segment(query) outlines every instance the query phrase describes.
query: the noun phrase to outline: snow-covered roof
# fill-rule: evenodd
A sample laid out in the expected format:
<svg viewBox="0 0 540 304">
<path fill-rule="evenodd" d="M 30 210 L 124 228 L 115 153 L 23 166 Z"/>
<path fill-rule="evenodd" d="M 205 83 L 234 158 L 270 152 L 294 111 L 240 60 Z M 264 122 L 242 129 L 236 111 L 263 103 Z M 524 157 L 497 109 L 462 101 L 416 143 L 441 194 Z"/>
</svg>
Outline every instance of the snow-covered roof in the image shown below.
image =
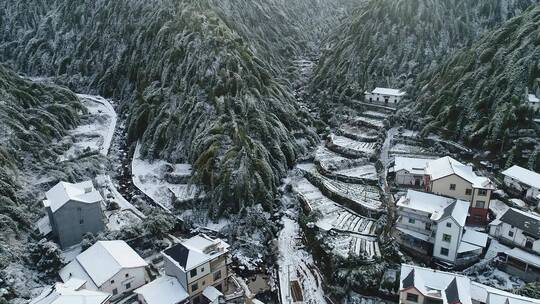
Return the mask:
<svg viewBox="0 0 540 304">
<path fill-rule="evenodd" d="M 29 304 L 100 304 L 107 303 L 110 297 L 109 294 L 101 292 L 83 289 L 85 282 L 84 280 L 75 279 L 71 279 L 64 283 L 57 283 L 50 287 L 45 288 L 40 295 L 29 302 Z"/>
<path fill-rule="evenodd" d="M 61 278 L 65 281 L 72 277 L 83 279 L 91 280 L 95 286 L 99 287 L 110 279 L 122 269 L 126 269 L 142 267 L 149 265 L 125 242 L 120 240 L 115 241 L 99 241 L 83 252 L 78 255 L 75 259 L 60 271 Z"/>
<path fill-rule="evenodd" d="M 516 247 L 517 248 L 514 248 L 509 251 L 503 252 L 507 255 L 521 261 L 525 262 L 530 265 L 532 265 L 538 268 L 540 268 L 540 256 L 533 254 L 527 252 L 521 249 Z"/>
<path fill-rule="evenodd" d="M 528 102 L 531 103 L 540 103 L 540 99 L 533 94 L 528 94 Z"/>
<path fill-rule="evenodd" d="M 465 276 L 455 274 L 406 264 L 401 264 L 400 287 L 400 291 L 412 288 L 416 289 L 425 296 L 442 300 L 443 304 L 446 304 L 459 302 L 463 304 L 472 304 L 470 288 L 471 281 Z"/>
<path fill-rule="evenodd" d="M 223 293 L 222 293 L 213 286 L 209 286 L 205 288 L 202 293 L 210 302 L 211 303 L 218 303 L 219 297 L 223 296 Z"/>
<path fill-rule="evenodd" d="M 482 247 L 482 248 L 487 246 L 488 235 L 485 233 L 480 232 L 472 229 L 466 229 L 463 234 L 461 241 L 464 242 L 472 244 L 476 246 Z"/>
<path fill-rule="evenodd" d="M 424 212 L 431 214 L 430 219 L 434 221 L 437 221 L 448 216 L 452 216 L 459 225 L 463 226 L 465 222 L 468 213 L 469 203 L 467 202 L 433 194 L 408 189 L 406 196 L 401 197 L 397 203 L 397 207 L 402 207 Z"/>
<path fill-rule="evenodd" d="M 423 175 L 425 169 L 428 162 L 433 159 L 416 158 L 402 157 L 396 156 L 394 164 L 394 172 L 397 172 L 401 170 L 405 170 L 411 173 L 416 174 Z"/>
<path fill-rule="evenodd" d="M 407 93 L 401 91 L 397 89 L 386 88 L 376 87 L 372 92 L 372 94 L 376 94 L 394 96 L 403 96 Z"/>
<path fill-rule="evenodd" d="M 200 265 L 210 261 L 228 252 L 229 244 L 220 239 L 213 239 L 203 234 L 199 234 L 181 243 L 175 245 L 163 251 L 163 255 L 177 266 L 184 271 L 188 271 Z"/>
<path fill-rule="evenodd" d="M 151 282 L 133 291 L 137 294 L 140 294 L 144 299 L 146 304 L 175 304 L 183 301 L 187 299 L 189 295 L 183 287 L 175 277 L 169 276 L 162 276 Z"/>
<path fill-rule="evenodd" d="M 521 182 L 522 183 L 534 188 L 540 189 L 540 174 L 530 170 L 521 167 L 516 165 L 515 165 L 507 169 L 502 172 L 503 175 L 510 177 Z"/>
<path fill-rule="evenodd" d="M 518 228 L 526 233 L 536 237 L 540 237 L 540 217 L 538 214 L 527 212 L 514 208 L 510 208 L 498 219 L 502 222 L 506 223 L 510 225 Z"/>
<path fill-rule="evenodd" d="M 103 200 L 99 192 L 94 188 L 91 180 L 74 184 L 66 182 L 60 182 L 46 192 L 46 200 L 42 201 L 45 207 L 50 207 L 52 212 L 56 211 L 69 201 L 76 201 L 82 203 L 87 203 L 89 204 L 102 201 Z"/>
<path fill-rule="evenodd" d="M 457 253 L 461 253 L 473 251 L 478 250 L 483 248 L 466 242 L 460 242 L 457 251 Z"/>
<path fill-rule="evenodd" d="M 478 176 L 473 170 L 472 166 L 465 165 L 456 160 L 448 156 L 443 157 L 429 162 L 425 170 L 426 174 L 430 175 L 431 180 L 436 180 L 454 174 L 458 176 L 471 183 L 474 188 L 494 189 L 493 185 L 489 179 L 485 177 Z"/>
<path fill-rule="evenodd" d="M 471 282 L 471 295 L 472 299 L 476 301 L 481 303 L 500 304 L 527 304 L 540 303 L 540 300 L 526 297 L 515 294 L 492 287 L 475 282 Z"/>
</svg>

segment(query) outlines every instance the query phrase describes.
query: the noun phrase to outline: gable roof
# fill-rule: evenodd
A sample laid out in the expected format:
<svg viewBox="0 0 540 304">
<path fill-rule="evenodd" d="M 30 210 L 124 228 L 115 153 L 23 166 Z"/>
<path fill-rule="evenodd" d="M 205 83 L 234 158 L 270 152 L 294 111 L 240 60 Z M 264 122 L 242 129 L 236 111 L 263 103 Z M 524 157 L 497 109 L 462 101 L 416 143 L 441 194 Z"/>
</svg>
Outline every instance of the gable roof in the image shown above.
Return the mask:
<svg viewBox="0 0 540 304">
<path fill-rule="evenodd" d="M 540 99 L 533 94 L 528 94 L 528 102 L 531 103 L 540 103 Z"/>
<path fill-rule="evenodd" d="M 75 279 L 71 279 L 65 283 L 57 283 L 50 287 L 45 288 L 39 296 L 31 300 L 29 304 L 101 304 L 106 303 L 111 296 L 109 294 L 101 292 L 82 289 L 82 285 L 84 285 L 85 281 Z"/>
<path fill-rule="evenodd" d="M 405 92 L 403 92 L 397 89 L 386 88 L 376 87 L 372 92 L 372 94 L 388 95 L 393 96 L 404 96 L 405 94 Z"/>
<path fill-rule="evenodd" d="M 499 304 L 506 304 L 504 303 L 513 304 L 539 304 L 540 300 L 518 295 L 489 286 L 479 283 L 475 282 L 471 282 L 471 297 L 478 302 L 482 303 Z"/>
<path fill-rule="evenodd" d="M 125 242 L 120 240 L 114 241 L 99 241 L 83 252 L 78 255 L 75 259 L 60 271 L 60 276 L 64 281 L 72 277 L 91 280 L 96 287 L 99 287 L 109 280 L 121 270 L 126 269 L 142 267 L 149 265 Z"/>
<path fill-rule="evenodd" d="M 454 218 L 459 225 L 464 226 L 466 218 L 468 214 L 469 203 L 461 200 L 457 200 L 453 198 L 446 197 L 424 192 L 417 191 L 409 189 L 406 196 L 401 197 L 396 204 L 398 207 L 402 207 L 424 212 L 431 214 L 430 219 L 434 221 L 438 221 L 445 218 L 450 217 Z"/>
<path fill-rule="evenodd" d="M 220 239 L 212 239 L 204 234 L 200 234 L 184 241 L 184 242 L 175 245 L 163 251 L 162 254 L 184 271 L 188 271 L 217 257 L 227 252 L 228 252 L 229 245 Z"/>
<path fill-rule="evenodd" d="M 472 166 L 465 165 L 456 160 L 449 156 L 446 156 L 429 162 L 428 163 L 425 170 L 426 174 L 430 175 L 432 181 L 455 174 L 470 183 L 476 188 L 492 189 L 494 188 L 491 182 L 488 178 L 479 176 L 474 172 Z"/>
<path fill-rule="evenodd" d="M 512 226 L 516 227 L 532 236 L 540 238 L 540 216 L 530 213 L 514 208 L 509 208 L 500 218 L 499 220 Z"/>
<path fill-rule="evenodd" d="M 174 304 L 179 303 L 187 299 L 190 296 L 179 282 L 177 278 L 170 276 L 162 276 L 151 282 L 135 290 L 134 293 L 142 295 L 144 299 L 146 304 Z"/>
<path fill-rule="evenodd" d="M 526 185 L 540 189 L 540 174 L 530 170 L 521 167 L 516 165 L 515 165 L 503 171 L 502 174 L 517 180 Z"/>
<path fill-rule="evenodd" d="M 432 159 L 417 158 L 413 158 L 396 156 L 394 162 L 394 172 L 397 172 L 401 170 L 405 170 L 411 173 L 422 175 L 424 174 L 424 170 L 428 162 L 432 160 Z"/>
<path fill-rule="evenodd" d="M 91 180 L 74 184 L 66 182 L 60 182 L 46 192 L 46 200 L 42 201 L 45 207 L 50 207 L 52 212 L 56 211 L 69 201 L 76 201 L 82 203 L 86 203 L 90 204 L 102 201 L 103 199 L 98 191 L 94 188 Z"/>
</svg>

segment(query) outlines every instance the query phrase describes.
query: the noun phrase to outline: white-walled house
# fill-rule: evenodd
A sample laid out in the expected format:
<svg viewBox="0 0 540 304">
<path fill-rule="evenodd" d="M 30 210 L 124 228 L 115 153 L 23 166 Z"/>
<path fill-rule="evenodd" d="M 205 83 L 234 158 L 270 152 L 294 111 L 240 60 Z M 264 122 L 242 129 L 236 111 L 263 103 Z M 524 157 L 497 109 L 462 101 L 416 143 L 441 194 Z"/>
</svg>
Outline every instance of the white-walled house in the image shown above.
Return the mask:
<svg viewBox="0 0 540 304">
<path fill-rule="evenodd" d="M 472 281 L 466 276 L 412 265 L 402 264 L 401 269 L 399 289 L 399 303 L 402 304 L 539 304 L 540 300 L 526 297 L 514 294 Z"/>
<path fill-rule="evenodd" d="M 39 296 L 31 300 L 28 304 L 108 304 L 111 296 L 109 294 L 101 292 L 88 290 L 85 287 L 87 281 L 73 278 L 64 283 L 56 283 L 52 286 L 44 289 Z"/>
<path fill-rule="evenodd" d="M 392 169 L 395 175 L 395 182 L 397 185 L 401 185 L 413 187 L 424 187 L 424 171 L 426 167 L 428 162 L 433 159 L 403 157 L 396 156 L 394 160 L 394 165 Z"/>
<path fill-rule="evenodd" d="M 129 292 L 145 284 L 148 280 L 145 268 L 149 265 L 128 245 L 123 241 L 117 240 L 115 241 L 99 241 L 80 254 L 70 263 L 60 270 L 59 274 L 64 283 L 73 278 L 86 280 L 86 289 L 104 292 L 112 295 L 113 299 L 126 292 Z"/>
<path fill-rule="evenodd" d="M 540 254 L 540 217 L 539 215 L 527 212 L 514 208 L 509 208 L 506 212 L 489 224 L 490 228 L 489 234 L 501 241 L 501 242 L 520 247 Z"/>
<path fill-rule="evenodd" d="M 534 201 L 540 194 L 540 174 L 536 172 L 515 165 L 507 169 L 502 172 L 504 176 L 504 184 L 513 190 L 522 194 L 522 196 L 529 200 Z"/>
<path fill-rule="evenodd" d="M 487 235 L 473 230 L 466 229 L 465 227 L 469 206 L 469 202 L 418 191 L 408 190 L 407 195 L 400 198 L 396 205 L 398 217 L 396 227 L 399 232 L 398 242 L 403 246 L 422 255 L 432 256 L 433 259 L 459 266 L 469 264 L 479 259 L 487 243 Z"/>
<path fill-rule="evenodd" d="M 378 103 L 389 104 L 393 105 L 398 104 L 402 100 L 406 93 L 396 89 L 376 87 L 373 91 L 364 93 L 365 97 L 365 101 L 371 103 Z"/>
<path fill-rule="evenodd" d="M 478 176 L 473 170 L 471 166 L 465 165 L 450 157 L 446 156 L 429 162 L 425 169 L 425 187 L 426 191 L 441 195 L 443 195 L 470 202 L 468 223 L 486 224 L 491 195 L 495 188 L 494 184 L 487 177 Z"/>
<path fill-rule="evenodd" d="M 54 235 L 63 249 L 73 245 L 80 243 L 84 234 L 89 233 L 97 234 L 105 228 L 104 216 L 101 206 L 103 199 L 99 192 L 95 189 L 91 180 L 73 184 L 66 182 L 60 182 L 46 192 L 46 198 L 43 202 Z"/>
<path fill-rule="evenodd" d="M 534 94 L 527 93 L 527 103 L 529 107 L 536 111 L 540 110 L 540 99 Z"/>
</svg>

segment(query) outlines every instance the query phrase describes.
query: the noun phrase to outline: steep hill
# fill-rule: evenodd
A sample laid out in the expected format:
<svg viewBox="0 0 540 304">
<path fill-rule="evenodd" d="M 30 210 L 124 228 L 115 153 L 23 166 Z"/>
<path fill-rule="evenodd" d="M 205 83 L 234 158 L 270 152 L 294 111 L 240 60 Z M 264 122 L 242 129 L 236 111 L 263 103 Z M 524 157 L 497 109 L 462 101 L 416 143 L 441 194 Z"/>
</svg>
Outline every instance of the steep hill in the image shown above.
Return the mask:
<svg viewBox="0 0 540 304">
<path fill-rule="evenodd" d="M 539 1 L 531 0 L 499 1 L 436 0 L 369 0 L 358 7 L 334 32 L 327 42 L 327 46 L 319 62 L 313 82 L 313 91 L 318 95 L 331 98 L 338 101 L 350 98 L 361 98 L 364 90 L 371 89 L 375 86 L 386 86 L 397 87 L 408 90 L 413 86 L 417 75 L 427 70 L 431 70 L 437 67 L 447 55 L 462 47 L 469 45 L 487 30 L 493 28 L 526 9 L 529 5 Z"/>
<path fill-rule="evenodd" d="M 410 105 L 420 116 L 425 118 L 424 132 L 441 132 L 451 137 L 464 139 L 471 145 L 501 151 L 506 151 L 513 147 L 511 140 L 521 137 L 534 136 L 534 132 L 524 132 L 519 130 L 536 128 L 532 120 L 536 113 L 525 105 L 527 87 L 533 94 L 539 89 L 540 67 L 540 6 L 532 7 L 523 14 L 510 20 L 499 28 L 488 33 L 480 40 L 450 57 L 436 70 L 427 72 L 419 76 L 414 102 Z M 531 155 L 529 167 L 540 166 L 540 160 L 536 160 L 540 155 L 538 151 Z"/>
<path fill-rule="evenodd" d="M 144 157 L 194 163 L 195 181 L 207 185 L 213 195 L 214 211 L 237 210 L 256 201 L 269 206 L 280 177 L 284 176 L 287 168 L 318 139 L 311 126 L 311 118 L 296 105 L 289 85 L 283 78 L 289 62 L 304 51 L 307 41 L 318 35 L 318 30 L 307 30 L 309 26 L 323 19 L 323 24 L 339 18 L 345 12 L 334 2 L 317 0 L 287 1 L 281 0 L 261 1 L 168 0 L 72 1 L 37 0 L 15 6 L 4 4 L 3 24 L 14 25 L 3 29 L 0 47 L 0 59 L 19 70 L 32 75 L 51 75 L 74 90 L 95 92 L 125 101 L 128 111 L 129 141 L 142 141 Z M 36 15 L 30 18 L 25 10 L 35 11 Z M 302 13 L 304 17 L 300 18 L 294 13 Z"/>
</svg>

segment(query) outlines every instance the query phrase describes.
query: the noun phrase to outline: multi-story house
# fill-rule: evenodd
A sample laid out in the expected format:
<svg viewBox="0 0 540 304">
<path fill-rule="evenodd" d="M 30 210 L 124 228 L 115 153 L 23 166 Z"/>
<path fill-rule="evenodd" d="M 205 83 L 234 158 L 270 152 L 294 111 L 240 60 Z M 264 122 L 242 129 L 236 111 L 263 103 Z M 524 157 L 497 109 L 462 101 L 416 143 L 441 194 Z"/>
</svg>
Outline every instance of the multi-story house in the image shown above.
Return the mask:
<svg viewBox="0 0 540 304">
<path fill-rule="evenodd" d="M 145 284 L 148 280 L 145 269 L 148 265 L 132 248 L 123 241 L 117 240 L 115 241 L 99 241 L 80 254 L 70 263 L 60 270 L 59 274 L 64 283 L 73 278 L 86 281 L 86 288 L 90 290 L 104 292 L 112 295 L 112 300 L 125 293 L 129 292 Z"/>
<path fill-rule="evenodd" d="M 494 185 L 488 178 L 479 176 L 474 172 L 472 167 L 465 165 L 450 157 L 447 156 L 428 162 L 425 170 L 424 179 L 425 190 L 439 195 L 443 195 L 470 202 L 469 217 L 467 222 L 477 224 L 486 224 L 490 200 L 492 192 L 496 189 Z"/>
<path fill-rule="evenodd" d="M 467 265 L 478 260 L 487 244 L 487 235 L 473 230 L 464 229 L 469 207 L 469 202 L 422 192 L 409 190 L 406 196 L 401 197 L 397 203 L 397 211 L 398 217 L 396 225 L 397 230 L 400 231 L 398 240 L 401 245 L 424 256 L 430 256 L 435 260 L 457 266 Z"/>
<path fill-rule="evenodd" d="M 472 281 L 467 276 L 410 265 L 402 264 L 401 269 L 399 293 L 399 303 L 402 304 L 539 304 L 540 300 L 526 297 L 514 294 Z"/>
<path fill-rule="evenodd" d="M 80 243 L 84 234 L 89 232 L 96 234 L 105 228 L 104 218 L 101 203 L 103 199 L 100 194 L 93 186 L 92 181 L 87 181 L 75 184 L 64 182 L 60 182 L 56 185 L 46 192 L 46 198 L 43 202 L 45 208 L 50 222 L 53 234 L 58 241 L 61 247 L 65 248 Z"/>
<path fill-rule="evenodd" d="M 195 304 L 202 303 L 203 299 L 208 298 L 207 294 L 213 294 L 226 291 L 228 274 L 227 263 L 227 258 L 229 245 L 221 239 L 213 239 L 203 234 L 200 234 L 173 246 L 163 251 L 165 274 L 169 276 L 175 277 L 187 292 L 190 298 L 190 302 Z"/>
<path fill-rule="evenodd" d="M 515 165 L 502 172 L 504 176 L 504 184 L 508 187 L 515 192 L 519 193 L 526 199 L 530 201 L 537 201 L 540 194 L 540 174 L 530 170 Z"/>
<path fill-rule="evenodd" d="M 513 208 L 509 208 L 505 213 L 490 223 L 490 234 L 501 242 L 514 247 L 512 250 L 505 252 L 504 267 L 506 271 L 521 278 L 526 281 L 540 281 L 540 216 L 536 214 L 530 213 Z"/>
<path fill-rule="evenodd" d="M 399 103 L 405 97 L 406 93 L 396 89 L 387 88 L 383 88 L 377 87 L 373 91 L 364 93 L 365 97 L 365 101 L 371 103 L 379 103 L 390 104 L 394 105 Z"/>
</svg>

